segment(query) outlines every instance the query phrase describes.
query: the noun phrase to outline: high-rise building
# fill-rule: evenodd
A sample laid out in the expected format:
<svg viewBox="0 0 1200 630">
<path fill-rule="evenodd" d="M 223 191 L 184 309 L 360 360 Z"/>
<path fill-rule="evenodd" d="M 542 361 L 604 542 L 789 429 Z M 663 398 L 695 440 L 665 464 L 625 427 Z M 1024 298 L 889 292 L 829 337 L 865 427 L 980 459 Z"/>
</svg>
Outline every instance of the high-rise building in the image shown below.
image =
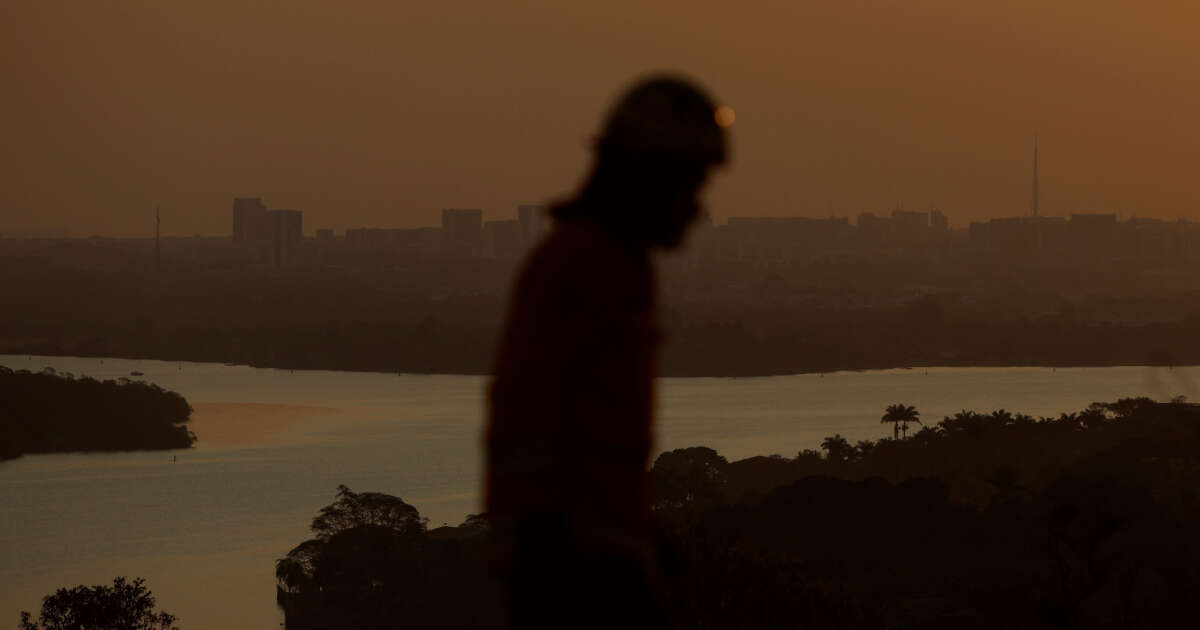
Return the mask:
<svg viewBox="0 0 1200 630">
<path fill-rule="evenodd" d="M 296 260 L 302 236 L 302 212 L 297 210 L 268 210 L 260 197 L 234 198 L 233 211 L 233 229 L 232 240 L 247 249 L 258 262 L 267 263 L 277 266 L 290 264 Z"/>
<path fill-rule="evenodd" d="M 934 208 L 930 211 L 929 220 L 929 225 L 933 228 L 940 231 L 945 231 L 949 229 L 949 219 L 940 209 Z"/>
<path fill-rule="evenodd" d="M 254 243 L 260 240 L 262 236 L 261 232 L 267 208 L 260 197 L 234 198 L 232 217 L 232 240 L 236 243 Z"/>
<path fill-rule="evenodd" d="M 890 239 L 892 222 L 890 218 L 877 216 L 872 212 L 863 212 L 857 216 L 857 234 L 861 246 L 867 248 L 875 248 L 887 245 Z"/>
<path fill-rule="evenodd" d="M 283 266 L 291 264 L 296 260 L 302 238 L 302 211 L 290 209 L 267 210 L 266 232 L 271 264 L 275 266 Z"/>
</svg>

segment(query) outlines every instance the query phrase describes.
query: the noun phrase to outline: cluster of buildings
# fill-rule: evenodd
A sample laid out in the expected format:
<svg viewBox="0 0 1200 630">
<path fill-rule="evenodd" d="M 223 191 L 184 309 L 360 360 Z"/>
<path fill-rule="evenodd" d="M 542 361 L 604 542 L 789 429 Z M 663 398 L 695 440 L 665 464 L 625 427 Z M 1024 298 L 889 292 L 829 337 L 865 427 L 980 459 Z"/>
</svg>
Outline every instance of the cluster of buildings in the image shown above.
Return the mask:
<svg viewBox="0 0 1200 630">
<path fill-rule="evenodd" d="M 1179 261 L 1200 262 L 1200 223 L 1146 218 L 1119 220 L 1116 214 L 1073 214 L 1068 217 L 1029 216 L 998 218 L 970 223 L 966 230 L 951 230 L 947 216 L 936 208 L 924 213 L 897 208 L 888 217 L 863 212 L 853 224 L 845 217 L 819 218 L 731 217 L 724 226 L 707 225 L 694 235 L 695 256 L 708 260 L 774 263 L 845 260 L 865 257 L 898 256 L 945 259 L 969 257 L 986 261 L 1068 267 L 1110 262 L 1154 265 Z"/>
<path fill-rule="evenodd" d="M 302 213 L 297 210 L 268 210 L 260 198 L 234 198 L 232 240 L 259 262 L 275 266 L 287 266 L 295 263 L 308 251 L 324 253 L 332 249 L 347 250 L 363 253 L 404 252 L 424 256 L 467 258 L 516 259 L 541 236 L 546 227 L 545 208 L 540 205 L 519 205 L 516 219 L 484 220 L 482 209 L 442 209 L 440 227 L 400 228 L 348 228 L 340 239 L 331 228 L 316 230 L 312 248 L 305 247 L 302 228 Z"/>
<path fill-rule="evenodd" d="M 1046 217 L 1039 214 L 1039 180 L 1037 135 L 1034 142 L 1031 216 L 995 218 L 985 222 L 971 222 L 968 229 L 972 251 L 994 260 L 1028 260 L 1040 265 L 1064 266 L 1108 262 L 1155 264 L 1177 261 L 1200 262 L 1200 224 L 1183 220 L 1173 221 L 1151 218 L 1131 218 L 1123 222 L 1113 213 L 1076 213 L 1066 217 Z"/>
<path fill-rule="evenodd" d="M 1120 222 L 1115 214 L 1072 214 L 1069 218 L 1037 216 L 997 218 L 984 222 L 972 222 L 969 227 L 970 242 L 973 248 L 982 254 L 994 257 L 1091 262 L 1123 261 L 1158 262 L 1200 259 L 1200 224 L 1183 220 L 1173 221 L 1151 218 L 1133 218 Z"/>
<path fill-rule="evenodd" d="M 517 258 L 542 235 L 546 227 L 545 210 L 542 205 L 519 205 L 516 219 L 484 220 L 482 209 L 442 209 L 440 227 L 425 227 L 398 229 L 378 228 L 346 229 L 343 241 L 346 247 L 361 250 L 404 250 L 425 255 L 441 255 L 464 258 L 488 258 L 505 260 Z M 317 243 L 333 243 L 336 239 L 332 230 L 317 230 Z"/>
<path fill-rule="evenodd" d="M 720 261 L 745 261 L 763 263 L 786 263 L 855 255 L 860 252 L 883 253 L 928 249 L 945 243 L 949 236 L 949 220 L 943 212 L 935 208 L 927 212 L 910 211 L 898 206 L 887 217 L 868 212 L 859 214 L 855 225 L 846 217 L 815 218 L 799 217 L 730 217 L 725 225 L 716 226 L 707 220 L 693 234 L 690 241 L 696 257 Z"/>
<path fill-rule="evenodd" d="M 246 250 L 260 262 L 278 266 L 284 266 L 294 263 L 298 256 L 303 237 L 302 212 L 298 210 L 286 209 L 268 210 L 260 197 L 247 198 L 234 198 L 232 218 L 233 222 L 232 242 Z"/>
<path fill-rule="evenodd" d="M 1122 260 L 1152 262 L 1200 259 L 1200 223 L 1143 218 L 1118 221 L 1116 214 L 1073 214 L 1068 217 L 1023 216 L 972 222 L 966 230 L 950 230 L 948 217 L 941 210 L 913 211 L 899 206 L 886 215 L 860 213 L 855 223 L 844 217 L 731 217 L 724 225 L 715 225 L 707 217 L 689 238 L 691 260 L 775 264 L 894 255 L 967 256 L 1046 263 L 1090 263 Z M 546 209 L 540 205 L 519 205 L 514 219 L 485 220 L 482 209 L 442 209 L 440 226 L 397 229 L 365 228 L 347 229 L 341 237 L 329 229 L 316 230 L 315 239 L 304 240 L 300 210 L 268 210 L 260 198 L 235 198 L 233 206 L 233 241 L 261 263 L 282 267 L 304 259 L 328 259 L 328 252 L 366 257 L 415 256 L 423 258 L 516 260 L 547 230 Z"/>
</svg>

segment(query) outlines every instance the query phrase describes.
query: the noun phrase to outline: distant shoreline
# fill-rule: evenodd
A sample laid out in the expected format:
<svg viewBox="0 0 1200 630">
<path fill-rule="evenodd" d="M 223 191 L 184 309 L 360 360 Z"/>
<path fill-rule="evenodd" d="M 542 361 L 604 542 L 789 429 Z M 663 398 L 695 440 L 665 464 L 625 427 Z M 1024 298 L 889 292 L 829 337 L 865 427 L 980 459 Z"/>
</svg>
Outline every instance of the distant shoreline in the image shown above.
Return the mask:
<svg viewBox="0 0 1200 630">
<path fill-rule="evenodd" d="M 1068 362 L 1037 364 L 1022 363 L 986 362 L 942 363 L 923 365 L 907 365 L 879 364 L 854 367 L 815 368 L 790 371 L 751 370 L 722 373 L 692 372 L 684 373 L 664 371 L 660 378 L 761 378 L 820 374 L 856 373 L 895 370 L 928 370 L 986 368 L 1009 369 L 1078 369 L 1101 368 L 1178 368 L 1200 367 L 1200 358 L 1193 362 L 1168 364 L 1164 363 L 1111 362 L 1079 363 Z M 272 370 L 327 371 L 372 374 L 428 376 L 491 376 L 490 371 L 465 370 L 461 371 L 412 370 L 386 371 L 370 368 L 359 368 L 343 366 L 295 366 L 284 364 L 263 364 L 215 361 L 173 357 L 165 358 L 152 356 L 110 355 L 52 354 L 39 353 L 27 354 L 0 352 L 0 359 L 9 358 L 22 360 L 26 357 L 69 359 L 143 361 L 153 361 L 165 363 L 189 363 Z M 46 366 L 8 366 L 14 369 L 39 370 Z"/>
</svg>

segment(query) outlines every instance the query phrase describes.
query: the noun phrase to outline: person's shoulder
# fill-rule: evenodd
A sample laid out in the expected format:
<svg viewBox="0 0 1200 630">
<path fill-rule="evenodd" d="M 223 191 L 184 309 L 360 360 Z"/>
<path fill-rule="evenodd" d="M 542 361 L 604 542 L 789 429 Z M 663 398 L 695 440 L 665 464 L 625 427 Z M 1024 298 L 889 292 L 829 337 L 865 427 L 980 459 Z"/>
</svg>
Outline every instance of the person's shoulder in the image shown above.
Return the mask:
<svg viewBox="0 0 1200 630">
<path fill-rule="evenodd" d="M 581 285 L 602 286 L 611 282 L 628 283 L 631 278 L 644 272 L 647 261 L 646 256 L 626 244 L 602 227 L 584 222 L 564 221 L 558 223 L 537 248 L 529 259 L 528 270 L 531 274 L 561 280 L 575 286 Z"/>
<path fill-rule="evenodd" d="M 519 274 L 514 297 L 519 309 L 536 305 L 561 315 L 569 312 L 602 310 L 615 301 L 621 300 L 623 294 L 638 290 L 643 283 L 634 270 L 627 253 L 623 253 L 597 226 L 568 221 L 557 221 L 550 232 L 531 251 Z"/>
<path fill-rule="evenodd" d="M 653 302 L 654 278 L 647 253 L 630 246 L 602 227 L 597 225 L 564 221 L 560 223 L 533 255 L 522 283 L 528 286 L 526 295 L 540 295 L 548 298 L 560 308 L 592 312 L 607 312 L 616 310 L 643 309 Z"/>
<path fill-rule="evenodd" d="M 645 266 L 649 260 L 649 253 L 647 249 L 613 229 L 598 222 L 581 220 L 561 222 L 553 234 L 554 238 L 552 245 L 565 257 L 569 257 L 585 265 L 596 264 L 606 268 L 630 267 L 636 269 Z"/>
</svg>

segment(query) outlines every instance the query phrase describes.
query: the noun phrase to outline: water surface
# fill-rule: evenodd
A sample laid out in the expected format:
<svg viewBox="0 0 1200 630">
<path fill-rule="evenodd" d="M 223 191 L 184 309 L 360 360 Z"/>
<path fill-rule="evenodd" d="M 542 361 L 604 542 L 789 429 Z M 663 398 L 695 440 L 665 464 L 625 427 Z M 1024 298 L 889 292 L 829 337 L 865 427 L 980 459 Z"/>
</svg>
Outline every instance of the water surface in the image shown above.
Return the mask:
<svg viewBox="0 0 1200 630">
<path fill-rule="evenodd" d="M 37 611 L 42 596 L 61 586 L 107 583 L 116 575 L 144 576 L 162 608 L 178 616 L 180 628 L 277 628 L 282 619 L 274 604 L 273 561 L 307 537 L 309 520 L 332 500 L 337 484 L 396 495 L 417 507 L 432 525 L 456 524 L 478 509 L 484 377 L 277 370 L 210 364 L 0 355 L 0 365 L 35 370 L 46 367 L 99 378 L 116 378 L 140 370 L 143 379 L 182 393 L 196 409 L 192 427 L 200 439 L 193 450 L 28 456 L 0 464 L 0 625 L 16 624 L 20 609 Z M 1199 396 L 1188 368 L 950 368 L 853 372 L 754 378 L 662 379 L 660 386 L 659 449 L 707 444 L 731 459 L 774 453 L 790 456 L 836 432 L 852 440 L 880 438 L 891 431 L 878 421 L 886 404 L 914 404 L 928 423 L 962 409 L 989 411 L 1000 408 L 1038 415 L 1052 415 L 1123 396 Z"/>
</svg>

